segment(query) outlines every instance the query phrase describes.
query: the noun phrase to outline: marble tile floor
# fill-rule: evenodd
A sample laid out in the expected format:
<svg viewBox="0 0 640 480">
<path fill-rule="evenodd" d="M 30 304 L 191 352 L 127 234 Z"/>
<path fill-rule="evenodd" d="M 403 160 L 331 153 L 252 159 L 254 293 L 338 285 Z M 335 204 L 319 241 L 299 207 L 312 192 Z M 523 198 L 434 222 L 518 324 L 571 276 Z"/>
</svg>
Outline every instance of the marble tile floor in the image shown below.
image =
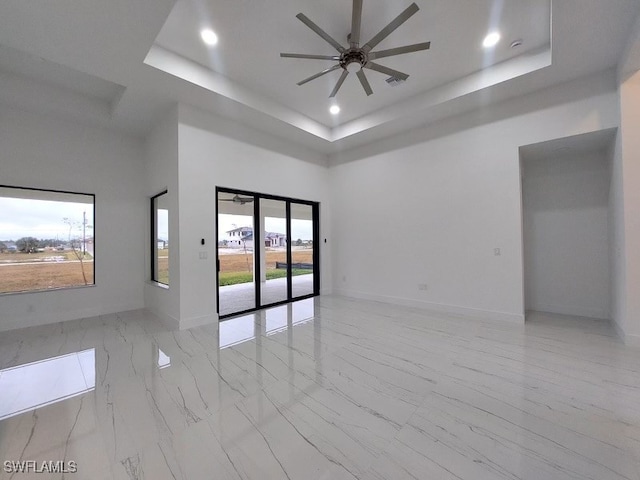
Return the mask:
<svg viewBox="0 0 640 480">
<path fill-rule="evenodd" d="M 377 303 L 329 296 L 308 300 L 223 322 L 218 330 L 211 326 L 172 332 L 146 311 L 127 312 L 54 325 L 0 333 L 0 478 L 5 479 L 305 479 L 533 479 L 640 480 L 640 351 L 622 345 L 607 322 L 532 313 L 525 325 L 467 319 Z M 29 460 L 42 469 L 42 461 L 76 462 L 77 473 L 9 473 L 6 462 Z"/>
</svg>

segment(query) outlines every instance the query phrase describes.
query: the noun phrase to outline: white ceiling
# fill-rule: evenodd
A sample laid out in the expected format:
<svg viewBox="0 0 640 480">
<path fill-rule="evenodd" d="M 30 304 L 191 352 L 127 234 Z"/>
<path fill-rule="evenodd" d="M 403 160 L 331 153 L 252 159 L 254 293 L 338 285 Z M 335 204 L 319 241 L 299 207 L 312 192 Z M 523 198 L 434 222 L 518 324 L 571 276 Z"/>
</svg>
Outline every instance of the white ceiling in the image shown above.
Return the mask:
<svg viewBox="0 0 640 480">
<path fill-rule="evenodd" d="M 567 137 L 524 146 L 520 147 L 520 155 L 523 160 L 528 161 L 533 161 L 546 160 L 552 158 L 557 158 L 609 150 L 615 142 L 617 129 L 610 129 Z"/>
<path fill-rule="evenodd" d="M 337 55 L 337 51 L 296 18 L 301 11 L 339 42 L 347 47 L 347 35 L 350 31 L 352 2 L 348 0 L 305 2 L 286 0 L 274 2 L 198 0 L 178 0 L 156 40 L 156 44 L 208 68 L 262 95 L 329 127 L 356 119 L 511 58 L 550 45 L 550 0 L 495 2 L 491 0 L 417 0 L 420 11 L 377 46 L 376 51 L 431 40 L 431 50 L 382 59 L 378 63 L 410 74 L 408 82 L 392 88 L 384 80 L 389 77 L 374 71 L 366 72 L 374 92 L 368 99 L 354 74 L 343 86 L 336 99 L 342 110 L 336 118 L 329 113 L 329 95 L 342 71 L 333 72 L 300 87 L 295 83 L 338 63 L 333 61 L 289 59 L 279 58 L 279 52 Z M 361 35 L 364 44 L 408 6 L 412 1 L 390 2 L 383 0 L 365 0 L 364 4 Z M 505 38 L 495 49 L 485 50 L 481 44 L 488 31 L 499 30 Z M 207 27 L 217 32 L 220 40 L 217 46 L 208 48 L 201 40 L 198 32 Z M 511 49 L 510 42 L 517 39 L 524 39 L 523 47 Z"/>
<path fill-rule="evenodd" d="M 84 0 L 81 5 L 63 0 L 35 4 L 18 0 L 0 2 L 0 102 L 69 114 L 68 103 L 56 99 L 61 91 L 74 95 L 73 117 L 79 119 L 86 112 L 87 121 L 144 136 L 166 108 L 177 102 L 198 107 L 328 155 L 456 114 L 616 66 L 640 8 L 638 0 L 556 0 L 550 8 L 548 0 L 416 0 L 421 10 L 378 46 L 382 49 L 431 40 L 432 50 L 378 61 L 412 75 L 407 82 L 394 88 L 386 85 L 383 74 L 367 72 L 375 94 L 368 98 L 355 78 L 348 78 L 337 98 L 343 110 L 337 118 L 328 115 L 328 95 L 340 72 L 335 72 L 299 88 L 296 82 L 326 67 L 324 61 L 280 59 L 279 52 L 333 54 L 332 48 L 294 17 L 301 11 L 343 43 L 348 32 L 351 12 L 351 0 L 282 0 L 275 2 L 204 0 Z M 364 1 L 363 37 L 371 37 L 412 2 Z M 484 36 L 494 25 L 502 31 L 504 40 L 491 56 L 479 46 Z M 206 25 L 216 29 L 221 39 L 217 48 L 208 51 L 199 40 L 199 29 Z M 514 38 L 523 38 L 525 44 L 514 51 L 507 46 Z M 79 98 L 84 97 L 92 108 L 80 108 Z M 551 46 L 548 19 L 553 18 Z"/>
<path fill-rule="evenodd" d="M 11 75 L 36 82 L 44 82 L 53 87 L 72 91 L 78 94 L 108 102 L 112 101 L 122 93 L 123 87 L 103 79 L 70 69 L 45 59 L 26 54 L 16 49 L 0 45 L 0 74 Z"/>
</svg>

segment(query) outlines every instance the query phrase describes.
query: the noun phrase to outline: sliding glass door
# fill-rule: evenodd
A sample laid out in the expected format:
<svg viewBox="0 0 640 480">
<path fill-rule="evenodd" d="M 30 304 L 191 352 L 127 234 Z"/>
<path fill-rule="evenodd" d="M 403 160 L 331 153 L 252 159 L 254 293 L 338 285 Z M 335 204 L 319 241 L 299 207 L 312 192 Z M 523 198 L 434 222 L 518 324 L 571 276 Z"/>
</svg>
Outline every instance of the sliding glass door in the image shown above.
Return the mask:
<svg viewBox="0 0 640 480">
<path fill-rule="evenodd" d="M 314 225 L 313 206 L 305 204 L 295 203 L 291 202 L 291 239 L 292 295 L 294 297 L 302 297 L 313 294 L 315 290 L 314 273 L 314 251 L 315 247 L 314 240 Z"/>
<path fill-rule="evenodd" d="M 223 188 L 217 188 L 217 216 L 218 312 L 221 318 L 319 294 L 319 254 L 317 246 L 319 232 L 318 219 L 319 207 L 317 203 L 269 195 Z"/>
<path fill-rule="evenodd" d="M 287 255 L 287 248 L 288 244 L 286 231 L 287 221 L 286 201 L 260 198 L 260 254 L 261 263 L 260 300 L 262 306 L 282 302 L 288 300 Z"/>
<path fill-rule="evenodd" d="M 254 232 L 254 207 L 255 197 L 248 195 L 241 195 L 231 192 L 218 191 L 217 203 L 218 219 L 218 237 L 217 260 L 218 268 L 219 314 L 222 316 L 253 309 L 257 307 L 255 292 L 256 284 L 255 279 Z"/>
</svg>

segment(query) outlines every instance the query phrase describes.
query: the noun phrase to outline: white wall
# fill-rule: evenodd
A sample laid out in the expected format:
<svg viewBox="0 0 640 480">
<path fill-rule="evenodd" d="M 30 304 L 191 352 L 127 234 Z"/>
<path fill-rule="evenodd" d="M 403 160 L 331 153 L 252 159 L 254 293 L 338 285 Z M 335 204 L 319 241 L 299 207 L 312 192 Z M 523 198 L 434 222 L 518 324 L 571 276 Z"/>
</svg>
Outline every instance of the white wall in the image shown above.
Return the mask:
<svg viewBox="0 0 640 480">
<path fill-rule="evenodd" d="M 180 311 L 180 283 L 179 254 L 180 237 L 179 231 L 178 150 L 178 111 L 176 106 L 164 116 L 148 136 L 145 147 L 145 171 L 146 217 L 145 225 L 146 239 L 150 239 L 152 235 L 150 231 L 151 213 L 150 198 L 167 189 L 169 210 L 169 254 L 170 284 L 168 289 L 151 281 L 151 248 L 148 240 L 144 243 L 147 247 L 145 251 L 145 278 L 144 295 L 145 307 L 161 318 L 168 324 L 173 326 L 179 325 Z"/>
<path fill-rule="evenodd" d="M 638 133 L 640 126 L 640 49 L 640 17 L 638 17 L 619 62 L 617 72 L 620 118 L 620 126 L 615 146 L 611 152 L 612 168 L 610 201 L 612 228 L 612 317 L 619 333 L 626 343 L 640 346 L 640 140 Z"/>
<path fill-rule="evenodd" d="M 607 154 L 603 151 L 562 157 L 550 156 L 543 158 L 523 158 L 522 167 L 523 186 L 525 303 L 526 310 L 608 319 L 610 314 L 609 222 L 609 196 L 610 172 Z"/>
<path fill-rule="evenodd" d="M 331 292 L 331 235 L 330 231 L 331 207 L 329 192 L 329 172 L 326 166 L 326 158 L 256 131 L 188 107 L 180 106 L 179 149 L 180 280 L 181 284 L 180 313 L 180 327 L 186 327 L 197 324 L 217 321 L 216 290 L 216 243 L 215 227 L 216 209 L 215 186 L 226 187 L 320 202 L 321 270 L 321 290 L 325 293 Z M 199 259 L 199 252 L 207 252 L 207 260 Z M 203 237 L 207 243 L 204 247 L 199 243 Z M 324 238 L 330 243 L 324 244 Z"/>
<path fill-rule="evenodd" d="M 620 130 L 616 136 L 616 140 L 607 153 L 610 164 L 609 213 L 610 272 L 611 276 L 610 283 L 611 313 L 610 317 L 620 336 L 624 338 L 626 310 L 626 267 L 625 260 L 626 252 L 624 232 L 624 205 L 621 142 Z"/>
<path fill-rule="evenodd" d="M 96 287 L 0 296 L 0 330 L 48 323 L 134 309 L 143 308 L 144 252 L 144 195 L 139 186 L 144 182 L 142 142 L 115 133 L 54 118 L 1 107 L 0 112 L 0 179 L 3 184 L 29 187 L 94 193 L 96 197 L 95 239 L 96 271 Z"/>
<path fill-rule="evenodd" d="M 332 200 L 337 207 L 333 214 L 334 272 L 334 291 L 349 296 L 368 298 L 441 310 L 518 321 L 524 321 L 521 197 L 518 147 L 556 138 L 616 127 L 618 116 L 615 76 L 610 72 L 502 103 L 334 157 L 331 170 Z M 501 248 L 501 256 L 494 256 L 494 248 Z M 427 290 L 419 290 L 418 284 L 427 284 Z"/>
<path fill-rule="evenodd" d="M 619 149 L 615 160 L 622 172 L 622 188 L 623 208 L 622 215 L 624 227 L 624 307 L 617 324 L 622 328 L 626 343 L 640 346 L 640 136 L 638 132 L 640 128 L 640 72 L 621 79 L 620 90 L 620 140 Z"/>
</svg>

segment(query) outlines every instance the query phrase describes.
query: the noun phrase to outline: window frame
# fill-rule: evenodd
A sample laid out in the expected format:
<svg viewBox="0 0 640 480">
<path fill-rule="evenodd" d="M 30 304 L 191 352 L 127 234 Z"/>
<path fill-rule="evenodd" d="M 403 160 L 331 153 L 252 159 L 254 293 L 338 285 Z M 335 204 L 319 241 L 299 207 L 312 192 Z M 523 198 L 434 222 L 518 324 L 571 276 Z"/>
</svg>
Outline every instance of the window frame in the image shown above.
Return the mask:
<svg viewBox="0 0 640 480">
<path fill-rule="evenodd" d="M 162 195 L 168 195 L 168 188 L 150 198 L 151 228 L 150 232 L 151 242 L 151 282 L 168 289 L 170 287 L 169 283 L 165 283 L 158 280 L 158 267 L 157 269 L 158 251 L 157 224 L 157 211 L 156 202 Z"/>
<path fill-rule="evenodd" d="M 216 296 L 217 312 L 221 322 L 230 318 L 267 308 L 286 304 L 320 295 L 321 275 L 320 250 L 321 246 L 320 231 L 320 209 L 322 204 L 318 201 L 306 200 L 272 194 L 268 194 L 220 186 L 216 186 L 215 192 L 216 196 L 215 230 L 216 246 Z M 290 267 L 287 271 L 287 299 L 279 302 L 264 304 L 261 300 L 261 288 L 255 283 L 255 306 L 249 309 L 226 314 L 220 316 L 220 259 L 218 239 L 220 231 L 219 204 L 220 193 L 235 194 L 254 198 L 253 223 L 252 228 L 254 232 L 260 232 L 260 200 L 265 199 L 285 202 L 286 208 L 287 228 L 285 234 L 286 240 L 283 245 L 287 247 L 287 264 L 292 265 L 291 250 L 288 240 L 291 236 L 291 204 L 307 205 L 312 208 L 313 234 L 313 278 L 314 286 L 313 293 L 297 296 L 293 295 L 292 273 Z M 257 267 L 254 271 L 254 284 L 256 278 L 260 278 L 261 273 L 260 264 L 260 249 L 254 249 L 254 261 Z M 242 239 L 238 240 L 238 246 Z"/>
<path fill-rule="evenodd" d="M 37 293 L 61 291 L 82 288 L 92 288 L 97 286 L 96 269 L 96 233 L 97 229 L 96 224 L 96 194 L 84 192 L 24 186 L 3 184 L 0 184 L 0 188 L 28 191 L 55 193 L 70 195 L 78 195 L 92 198 L 93 232 L 93 239 L 94 249 L 92 267 L 92 283 L 48 288 L 41 288 L 29 290 L 11 291 L 4 292 L 0 290 L 0 296 L 31 294 Z M 32 200 L 39 200 L 32 198 Z"/>
</svg>

